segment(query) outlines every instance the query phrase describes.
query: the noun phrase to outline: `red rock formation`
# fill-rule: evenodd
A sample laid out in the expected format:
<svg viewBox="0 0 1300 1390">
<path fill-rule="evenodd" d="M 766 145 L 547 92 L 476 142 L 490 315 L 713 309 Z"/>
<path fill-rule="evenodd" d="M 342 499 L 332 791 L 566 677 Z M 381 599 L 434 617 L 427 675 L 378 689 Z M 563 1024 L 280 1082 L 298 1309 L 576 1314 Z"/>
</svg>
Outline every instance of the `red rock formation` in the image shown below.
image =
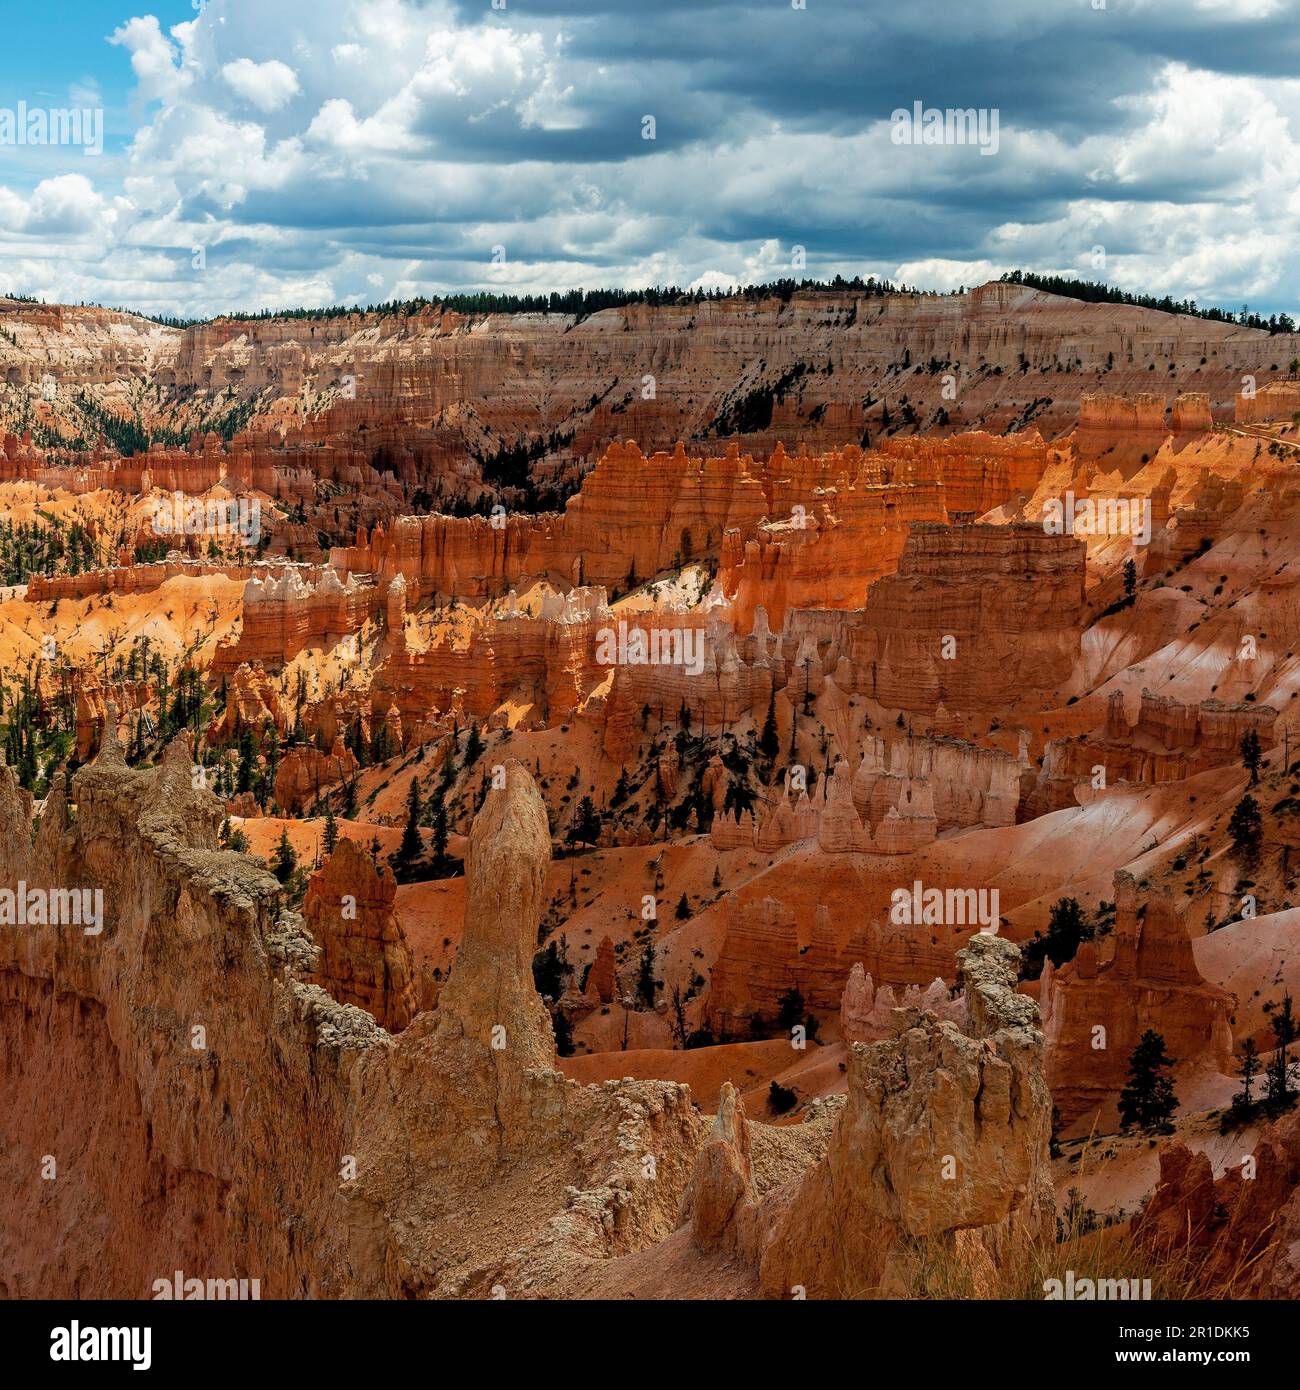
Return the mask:
<svg viewBox="0 0 1300 1390">
<path fill-rule="evenodd" d="M 916 985 L 908 985 L 897 994 L 889 985 L 883 984 L 877 990 L 870 974 L 865 972 L 860 962 L 853 965 L 840 1004 L 841 1036 L 846 1043 L 864 1043 L 882 1040 L 892 1035 L 895 1009 L 929 1012 L 960 1026 L 964 1016 L 964 1004 L 960 998 L 953 999 L 945 982 L 938 978 L 924 989 Z"/>
<path fill-rule="evenodd" d="M 793 988 L 800 990 L 809 1011 L 831 1015 L 840 1009 L 845 978 L 858 963 L 878 981 L 895 985 L 924 985 L 952 975 L 955 950 L 961 942 L 960 930 L 941 926 L 921 932 L 915 928 L 870 919 L 852 922 L 833 920 L 825 908 L 800 905 L 798 910 L 770 897 L 739 899 L 732 895 L 725 901 L 723 938 L 714 963 L 705 1011 L 716 1036 L 745 1036 L 755 1013 L 773 1020 L 785 995 Z M 887 898 L 880 916 L 888 916 Z"/>
<path fill-rule="evenodd" d="M 1047 1045 L 1047 1075 L 1057 1105 L 1066 1124 L 1100 1108 L 1108 1118 L 1127 1077 L 1130 1055 L 1143 1033 L 1151 1028 L 1164 1038 L 1167 1052 L 1184 1076 L 1200 1071 L 1225 1074 L 1232 1069 L 1231 1015 L 1234 996 L 1204 980 L 1198 969 L 1173 895 L 1160 893 L 1147 900 L 1145 914 L 1139 914 L 1137 887 L 1132 875 L 1122 872 L 1115 874 L 1116 921 L 1112 938 L 1082 943 L 1075 958 L 1058 969 L 1043 983 L 1040 999 Z"/>
<path fill-rule="evenodd" d="M 754 1193 L 749 1131 L 743 1100 L 731 1081 L 725 1081 L 721 1088 L 713 1128 L 698 1156 L 690 1184 L 683 1198 L 682 1217 L 690 1223 L 692 1241 L 702 1251 L 735 1250 L 743 1239 L 742 1231 Z"/>
<path fill-rule="evenodd" d="M 1026 805 L 1027 815 L 1036 816 L 1087 801 L 1094 792 L 1098 767 L 1104 770 L 1105 788 L 1137 783 L 1160 786 L 1239 759 L 1242 738 L 1253 729 L 1264 751 L 1274 746 L 1277 711 L 1268 705 L 1248 702 L 1229 704 L 1213 699 L 1190 705 L 1143 690 L 1136 723 L 1130 725 L 1125 714 L 1123 692 L 1115 691 L 1108 699 L 1106 724 L 1089 733 L 1047 742 L 1041 769 Z"/>
<path fill-rule="evenodd" d="M 1286 379 L 1259 385 L 1253 395 L 1247 395 L 1239 391 L 1235 399 L 1234 418 L 1237 424 L 1249 424 L 1268 421 L 1290 421 L 1300 408 L 1300 380 Z"/>
<path fill-rule="evenodd" d="M 1240 375 L 1297 355 L 1300 338 L 1120 305 L 1091 305 L 996 281 L 958 296 L 802 291 L 788 298 L 626 306 L 576 318 L 562 314 L 464 316 L 433 305 L 405 314 L 344 315 L 306 325 L 302 319 L 225 320 L 172 330 L 128 314 L 71 306 L 0 305 L 13 342 L 5 354 L 12 383 L 38 381 L 52 366 L 124 413 L 141 385 L 161 390 L 160 415 L 173 430 L 229 408 L 227 390 L 258 404 L 263 420 L 292 428 L 326 455 L 329 435 L 352 435 L 356 467 L 371 467 L 371 456 L 358 441 L 398 419 L 425 432 L 418 444 L 394 451 L 395 466 L 437 478 L 472 451 L 486 456 L 522 435 L 552 440 L 542 462 L 588 457 L 617 435 L 638 437 L 650 450 L 729 429 L 727 403 L 756 390 L 771 401 L 770 425 L 744 438 L 747 446 L 767 450 L 778 437 L 801 437 L 830 448 L 883 432 L 882 413 L 889 408 L 896 429 L 904 394 L 920 422 L 945 409 L 954 428 L 983 426 L 996 435 L 1023 419 L 1024 407 L 1007 401 L 1007 383 L 1014 373 L 1017 399 L 1041 402 L 1034 421 L 1055 433 L 1072 426 L 1080 397 L 1103 381 L 1128 390 L 1145 386 L 1153 360 L 1220 400 L 1240 388 Z M 908 355 L 932 370 L 897 376 Z M 302 400 L 314 408 L 303 424 Z"/>
<path fill-rule="evenodd" d="M 1099 455 L 1121 444 L 1155 453 L 1172 429 L 1166 415 L 1164 395 L 1141 391 L 1132 396 L 1114 395 L 1098 392 L 1085 392 L 1080 399 L 1078 427 L 1075 434 L 1075 447 L 1083 457 Z"/>
<path fill-rule="evenodd" d="M 332 569 L 325 569 L 316 583 L 303 577 L 303 571 L 296 567 L 286 569 L 281 578 L 253 576 L 244 588 L 242 629 L 235 643 L 218 645 L 210 667 L 214 675 L 230 672 L 244 664 L 259 662 L 274 670 L 308 647 L 330 648 L 335 642 L 358 631 L 378 611 L 378 592 L 373 585 L 349 578 L 343 583 Z"/>
<path fill-rule="evenodd" d="M 357 759 L 340 737 L 336 737 L 329 755 L 323 752 L 313 744 L 292 745 L 285 753 L 278 766 L 274 783 L 274 797 L 277 804 L 289 815 L 297 815 L 320 798 L 322 792 L 354 776 L 360 768 Z"/>
<path fill-rule="evenodd" d="M 549 596 L 534 618 L 518 612 L 511 594 L 502 613 L 487 612 L 475 619 L 467 639 L 462 635 L 448 635 L 421 651 L 399 642 L 376 671 L 371 686 L 371 707 L 381 718 L 395 705 L 404 728 L 412 731 L 436 711 L 448 711 L 457 705 L 465 717 L 483 720 L 507 700 L 523 708 L 531 704 L 547 721 L 560 722 L 575 713 L 597 685 L 608 679 L 610 668 L 599 663 L 598 632 L 613 621 L 601 589 L 579 589 L 563 597 Z"/>
<path fill-rule="evenodd" d="M 129 723 L 140 717 L 157 696 L 152 684 L 145 681 L 115 681 L 106 690 L 92 666 L 79 667 L 70 673 L 70 683 L 75 689 L 75 756 L 79 762 L 87 760 L 98 746 L 110 709 L 114 709 L 119 721 L 125 718 Z"/>
<path fill-rule="evenodd" d="M 75 820 L 60 773 L 45 805 L 34 848 L 29 833 L 30 802 L 0 766 L 0 879 L 103 888 L 102 934 L 45 925 L 0 933 L 0 1083 L 26 1121 L 0 1148 L 0 1287 L 7 1296 L 150 1297 L 154 1280 L 177 1269 L 259 1279 L 264 1297 L 314 1297 L 486 1294 L 495 1283 L 521 1294 L 549 1290 L 570 1273 L 667 1237 L 704 1131 L 684 1087 L 650 1081 L 585 1088 L 554 1073 L 550 1024 L 530 980 L 549 840 L 543 806 L 528 777 L 512 764 L 505 789 L 491 791 L 468 847 L 467 928 L 438 1012 L 422 1014 L 395 1039 L 366 1014 L 307 982 L 321 956 L 294 916 L 282 916 L 278 883 L 244 856 L 215 850 L 221 804 L 191 781 L 191 748 L 178 739 L 156 769 L 128 770 L 111 729 L 96 760 L 74 775 Z M 52 1155 L 58 1182 L 30 1181 Z M 657 1156 L 657 1181 L 643 1179 L 642 1154 Z"/>
<path fill-rule="evenodd" d="M 281 706 L 279 695 L 268 676 L 262 663 L 242 664 L 232 673 L 226 688 L 226 703 L 222 712 L 209 729 L 208 738 L 215 742 L 231 742 L 244 729 L 256 731 L 273 725 L 281 735 L 288 730 L 288 718 Z"/>
<path fill-rule="evenodd" d="M 873 584 L 864 612 L 847 633 L 847 655 L 852 667 L 852 689 L 895 709 L 933 711 L 940 701 L 950 708 L 1006 711 L 1032 692 L 1048 691 L 1068 679 L 1080 647 L 1084 597 L 1084 545 L 1070 537 L 1045 535 L 1041 527 L 1027 525 L 946 527 L 913 526 L 896 574 Z"/>
<path fill-rule="evenodd" d="M 33 576 L 28 580 L 27 597 L 33 602 L 100 597 L 110 594 L 140 594 L 154 591 L 170 580 L 177 578 L 204 578 L 214 576 L 247 581 L 255 576 L 279 578 L 284 572 L 284 565 L 273 562 L 253 562 L 246 565 L 212 563 L 171 554 L 166 561 L 140 565 L 126 564 L 104 569 L 88 570 L 76 575 Z"/>
<path fill-rule="evenodd" d="M 1181 435 L 1203 432 L 1213 427 L 1210 398 L 1208 394 L 1203 392 L 1180 393 L 1175 397 L 1172 408 L 1172 426 L 1175 433 Z"/>
<path fill-rule="evenodd" d="M 1134 1226 L 1136 1240 L 1164 1260 L 1184 1260 L 1195 1273 L 1198 1290 L 1210 1297 L 1292 1299 L 1300 1272 L 1300 1113 L 1293 1113 L 1265 1126 L 1251 1145 L 1248 1159 L 1230 1168 L 1216 1181 L 1207 1155 L 1175 1142 L 1161 1151 L 1159 1183 Z"/>
<path fill-rule="evenodd" d="M 613 940 L 607 935 L 601 939 L 585 985 L 586 993 L 601 1003 L 607 1004 L 613 1001 L 617 992 L 616 958 Z"/>
<path fill-rule="evenodd" d="M 1048 1156 L 1051 1100 L 1042 1075 L 1042 1043 L 1033 1002 L 1014 992 L 1018 951 L 1003 939 L 979 935 L 959 957 L 967 1006 L 964 1031 L 913 1010 L 896 1014 L 894 1037 L 850 1052 L 847 1103 L 832 1133 L 826 1157 L 801 1178 L 759 1201 L 753 1200 L 748 1129 L 734 1095 L 724 1094 L 713 1134 L 700 1155 L 688 1195 L 692 1240 L 703 1251 L 726 1249 L 755 1265 L 765 1297 L 848 1298 L 913 1292 L 928 1258 L 941 1250 L 970 1269 L 975 1296 L 992 1282 L 998 1263 L 1045 1235 L 1054 1215 Z"/>
<path fill-rule="evenodd" d="M 381 868 L 355 841 L 342 837 L 323 865 L 310 879 L 303 908 L 305 924 L 321 951 L 314 978 L 337 1001 L 366 1009 L 389 1032 L 401 1032 L 422 1005 L 419 981 L 399 918 L 395 910 L 396 883 L 390 871 Z"/>
</svg>

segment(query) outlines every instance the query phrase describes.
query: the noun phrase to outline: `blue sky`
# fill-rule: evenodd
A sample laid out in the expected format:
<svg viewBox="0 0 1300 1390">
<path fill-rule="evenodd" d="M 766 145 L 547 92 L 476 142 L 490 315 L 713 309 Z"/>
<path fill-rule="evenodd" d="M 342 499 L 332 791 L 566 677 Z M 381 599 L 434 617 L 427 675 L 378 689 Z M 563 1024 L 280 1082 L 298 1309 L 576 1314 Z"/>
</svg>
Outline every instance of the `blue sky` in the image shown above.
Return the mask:
<svg viewBox="0 0 1300 1390">
<path fill-rule="evenodd" d="M 0 55 L 0 111 L 73 105 L 103 109 L 106 140 L 98 157 L 69 145 L 0 145 L 0 289 L 177 314 L 373 300 L 477 287 L 524 291 L 604 284 L 733 284 L 794 275 L 875 274 L 935 289 L 979 282 L 1017 265 L 1219 304 L 1298 314 L 1300 271 L 1300 0 L 1006 0 L 971 6 L 940 0 L 705 0 L 510 0 L 494 11 L 489 0 L 219 0 L 148 5 L 131 0 L 64 0 L 56 28 L 33 6 L 12 6 Z M 997 147 L 895 144 L 890 113 L 916 102 L 996 113 Z"/>
</svg>

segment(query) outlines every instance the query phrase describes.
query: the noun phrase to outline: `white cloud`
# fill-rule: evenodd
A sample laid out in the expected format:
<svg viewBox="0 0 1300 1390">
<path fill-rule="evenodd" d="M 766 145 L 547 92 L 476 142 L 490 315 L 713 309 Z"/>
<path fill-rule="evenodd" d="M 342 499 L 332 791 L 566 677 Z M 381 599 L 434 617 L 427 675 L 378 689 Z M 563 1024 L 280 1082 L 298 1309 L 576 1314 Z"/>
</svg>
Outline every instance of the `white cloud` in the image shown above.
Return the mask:
<svg viewBox="0 0 1300 1390">
<path fill-rule="evenodd" d="M 118 212 L 96 190 L 88 178 L 79 174 L 65 174 L 42 180 L 26 200 L 8 188 L 0 187 L 0 228 L 29 235 L 81 237 L 88 233 L 103 233 L 106 238 L 112 231 Z"/>
<path fill-rule="evenodd" d="M 246 102 L 265 113 L 277 111 L 301 91 L 298 78 L 293 69 L 278 60 L 257 63 L 246 57 L 223 64 L 221 71 L 224 81 Z"/>
<path fill-rule="evenodd" d="M 896 283 L 941 291 L 952 291 L 964 286 L 968 288 L 995 279 L 1011 267 L 982 259 L 966 261 L 930 258 L 900 263 L 890 278 Z"/>
<path fill-rule="evenodd" d="M 1300 212 L 1300 81 L 1212 71 L 1213 56 L 1158 66 L 1081 135 L 1007 99 L 996 159 L 967 148 L 893 146 L 884 109 L 820 119 L 814 81 L 800 74 L 811 108 L 803 114 L 756 82 L 747 89 L 718 46 L 722 29 L 705 15 L 676 53 L 664 39 L 678 13 L 669 7 L 643 57 L 612 19 L 467 12 L 451 0 L 226 0 L 165 31 L 152 15 L 127 20 L 111 36 L 136 75 L 135 136 L 124 155 L 86 162 L 75 152 L 43 151 L 27 186 L 7 164 L 0 199 L 0 272 L 16 289 L 176 312 L 426 293 L 466 284 L 535 290 L 573 285 L 675 283 L 711 288 L 790 275 L 876 274 L 939 290 L 977 283 L 1019 264 L 1232 305 L 1269 299 L 1292 310 L 1300 289 L 1300 250 L 1291 231 Z M 1053 22 L 1033 0 L 1008 0 L 995 18 L 954 21 L 977 42 L 985 28 L 1051 30 Z M 941 6 L 923 0 L 885 34 L 926 34 Z M 1249 29 L 1216 0 L 1200 0 L 1199 19 Z M 1164 0 L 1144 8 L 1172 27 L 1189 7 Z M 195 276 L 189 247 L 228 248 Z M 640 140 L 641 111 L 657 114 L 659 141 Z M 1101 275 L 1088 264 L 1094 244 L 1109 248 Z M 1282 0 L 1249 0 L 1256 23 Z M 806 269 L 791 265 L 793 245 L 807 246 Z M 490 247 L 505 244 L 507 263 L 491 266 Z M 791 39 L 790 64 L 807 55 Z"/>
<path fill-rule="evenodd" d="M 129 50 L 132 69 L 138 81 L 141 96 L 147 100 L 158 99 L 166 101 L 177 99 L 193 79 L 193 73 L 184 66 L 183 43 L 172 43 L 163 35 L 157 18 L 151 15 L 131 19 L 113 32 L 109 41 Z M 196 20 L 188 24 L 176 26 L 171 32 L 182 39 L 189 35 Z"/>
</svg>

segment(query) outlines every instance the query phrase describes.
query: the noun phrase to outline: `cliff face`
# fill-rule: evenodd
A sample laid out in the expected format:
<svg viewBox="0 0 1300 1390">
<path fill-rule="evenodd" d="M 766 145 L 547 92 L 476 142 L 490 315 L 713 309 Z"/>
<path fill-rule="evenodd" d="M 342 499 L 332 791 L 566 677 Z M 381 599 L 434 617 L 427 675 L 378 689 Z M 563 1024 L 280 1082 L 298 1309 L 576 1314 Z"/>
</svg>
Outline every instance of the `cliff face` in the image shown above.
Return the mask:
<svg viewBox="0 0 1300 1390">
<path fill-rule="evenodd" d="M 1245 702 L 1231 704 L 1211 699 L 1194 706 L 1142 690 L 1137 720 L 1131 725 L 1126 716 L 1123 692 L 1116 691 L 1108 699 L 1105 725 L 1080 736 L 1048 741 L 1034 787 L 1026 802 L 1026 812 L 1034 816 L 1085 802 L 1098 792 L 1093 783 L 1098 767 L 1104 769 L 1107 789 L 1130 784 L 1162 785 L 1188 777 L 1208 768 L 1228 764 L 1239 757 L 1243 738 L 1253 731 L 1264 751 L 1274 746 L 1277 711 L 1270 706 Z"/>
<path fill-rule="evenodd" d="M 1252 1146 L 1250 1171 L 1244 1163 L 1230 1168 L 1216 1181 L 1208 1156 L 1176 1142 L 1161 1152 L 1159 1182 L 1135 1227 L 1137 1240 L 1160 1258 L 1186 1259 L 1197 1270 L 1198 1284 L 1208 1293 L 1230 1298 L 1293 1299 L 1300 1268 L 1300 1114 L 1293 1113 L 1267 1125 Z"/>
<path fill-rule="evenodd" d="M 275 669 L 309 646 L 328 649 L 341 639 L 359 631 L 366 621 L 378 611 L 379 593 L 373 585 L 349 578 L 341 582 L 334 571 L 326 568 L 315 582 L 305 578 L 298 567 L 289 567 L 280 578 L 256 574 L 247 581 L 242 598 L 242 629 L 235 643 L 218 645 L 210 668 L 215 676 L 235 671 L 240 665 L 256 663 Z"/>
<path fill-rule="evenodd" d="M 1263 384 L 1250 396 L 1239 391 L 1234 402 L 1234 418 L 1237 424 L 1250 424 L 1264 421 L 1291 420 L 1296 412 L 1300 410 L 1300 381 L 1290 379 Z"/>
<path fill-rule="evenodd" d="M 756 1013 L 770 1021 L 778 1016 L 784 996 L 797 987 L 810 1011 L 833 1015 L 840 1007 L 846 979 L 854 968 L 861 967 L 884 986 L 929 986 L 937 978 L 951 978 L 954 972 L 954 953 L 973 928 L 940 925 L 924 930 L 889 923 L 887 909 L 858 923 L 833 919 L 826 908 L 801 902 L 795 906 L 771 897 L 727 901 L 722 941 L 715 961 L 707 1003 L 707 1016 L 713 1032 L 720 1037 L 744 1035 Z M 815 860 L 807 867 L 815 874 Z"/>
<path fill-rule="evenodd" d="M 303 907 L 304 925 L 320 950 L 315 979 L 335 1000 L 364 1009 L 384 1028 L 395 1033 L 406 1027 L 424 1001 L 425 1008 L 432 1003 L 431 991 L 422 990 L 402 926 L 395 910 L 396 884 L 390 870 L 382 869 L 354 840 L 343 838 L 310 881 Z"/>
<path fill-rule="evenodd" d="M 734 598 L 738 628 L 749 628 L 760 605 L 779 628 L 789 611 L 806 608 L 852 609 L 862 607 L 872 582 L 896 571 L 910 528 L 917 522 L 945 522 L 954 516 L 972 516 L 1028 498 L 1039 485 L 1047 463 L 1047 448 L 1037 433 L 1008 440 L 974 432 L 946 439 L 886 440 L 877 451 L 851 448 L 825 456 L 773 454 L 765 469 L 768 518 L 755 531 L 729 530 L 723 538 L 719 577 L 723 591 Z"/>
<path fill-rule="evenodd" d="M 1151 365 L 1225 404 L 1240 387 L 1240 376 L 1295 357 L 1300 341 L 1200 319 L 1114 305 L 1090 305 L 1007 284 L 991 283 L 955 297 L 800 292 L 789 298 L 616 308 L 584 317 L 532 314 L 467 317 L 433 307 L 408 316 L 342 315 L 304 325 L 301 320 L 221 321 L 175 330 L 107 310 L 0 303 L 0 319 L 16 340 L 0 342 L 0 366 L 10 387 L 37 391 L 43 377 L 90 388 L 98 401 L 127 415 L 141 384 L 159 390 L 155 414 L 172 429 L 191 429 L 236 399 L 268 422 L 304 425 L 299 399 L 309 402 L 308 430 L 325 414 L 340 431 L 400 418 L 428 431 L 424 446 L 405 460 L 432 477 L 458 453 L 487 452 L 523 436 L 553 441 L 544 456 L 590 458 L 612 437 L 636 437 L 650 450 L 669 448 L 678 438 L 709 438 L 733 431 L 755 450 L 770 450 L 778 438 L 802 438 L 825 449 L 899 427 L 987 428 L 998 433 L 1029 418 L 1050 435 L 1072 427 L 1086 391 L 1148 391 Z M 50 416 L 70 433 L 81 427 L 74 411 L 55 401 Z"/>
<path fill-rule="evenodd" d="M 1115 878 L 1116 921 L 1109 958 L 1101 960 L 1097 943 L 1084 941 L 1074 959 L 1053 972 L 1047 966 L 1039 995 L 1047 1041 L 1047 1075 L 1062 1118 L 1067 1124 L 1100 1108 L 1106 1119 L 1127 1078 L 1129 1059 L 1141 1035 L 1149 1029 L 1159 1032 L 1182 1075 L 1230 1073 L 1232 1066 L 1232 995 L 1205 980 L 1197 969 L 1190 941 L 1172 895 L 1153 896 L 1139 916 L 1136 883 L 1128 873 Z"/>
<path fill-rule="evenodd" d="M 933 711 L 938 703 L 962 709 L 992 710 L 1013 708 L 1027 691 L 1047 691 L 1067 680 L 1078 654 L 1083 626 L 1085 546 L 1072 537 L 1045 535 L 1042 528 L 1028 525 L 943 527 L 913 527 L 895 574 L 873 584 L 863 615 L 848 634 L 847 653 L 853 669 L 853 689 L 896 708 Z"/>
<path fill-rule="evenodd" d="M 724 1094 L 715 1129 L 699 1160 L 689 1195 L 693 1242 L 703 1250 L 725 1248 L 756 1264 L 762 1292 L 769 1297 L 864 1297 L 908 1293 L 919 1268 L 942 1249 L 970 1268 L 975 1289 L 992 1282 L 998 1264 L 1051 1228 L 1053 1205 L 1048 1158 L 1051 1100 L 1043 1077 L 1042 1040 L 1033 1003 L 1014 992 L 1017 950 L 999 938 L 979 934 L 958 956 L 967 1009 L 963 1028 L 914 1009 L 895 1011 L 892 1038 L 850 1051 L 847 1103 L 831 1136 L 826 1156 L 805 1175 L 760 1200 L 753 1199 L 748 1132 L 733 1098 Z"/>
<path fill-rule="evenodd" d="M 3 880 L 103 890 L 103 933 L 94 937 L 60 926 L 5 931 L 0 941 L 5 1105 L 0 1188 L 0 1243 L 7 1296 L 150 1296 L 152 1281 L 176 1269 L 223 1277 L 261 1277 L 266 1294 L 338 1293 L 344 1289 L 345 1235 L 337 1214 L 337 1162 L 351 1148 L 346 1076 L 359 1052 L 384 1042 L 373 1019 L 293 980 L 311 956 L 310 940 L 279 914 L 277 882 L 240 856 L 215 850 L 221 806 L 209 793 L 192 789 L 189 751 L 178 741 L 164 765 L 146 774 L 128 771 L 111 733 L 100 752 L 72 781 L 73 821 L 61 783 L 48 799 L 33 852 L 23 853 L 27 827 L 9 769 L 0 768 L 0 811 L 6 823 Z M 45 1154 L 52 1159 L 57 1178 L 40 1180 Z M 292 1231 L 283 1218 L 286 1200 L 297 1215 Z"/>
<path fill-rule="evenodd" d="M 540 801 L 526 774 L 512 764 L 505 789 L 491 791 L 470 843 L 466 925 L 460 955 L 438 1013 L 422 1015 L 395 1039 L 368 1012 L 330 997 L 310 976 L 355 990 L 359 963 L 389 971 L 382 993 L 359 992 L 390 1015 L 404 1007 L 389 942 L 354 940 L 346 972 L 331 941 L 322 952 L 281 904 L 279 884 L 243 856 L 214 849 L 221 805 L 192 782 L 189 746 L 179 739 L 156 770 L 130 771 L 112 734 L 72 781 L 73 820 L 61 778 L 47 801 L 33 849 L 28 832 L 29 803 L 0 766 L 0 876 L 5 881 L 103 890 L 102 932 L 43 925 L 5 931 L 0 941 L 0 1063 L 7 1102 L 0 1123 L 0 1252 L 5 1296 L 149 1297 L 153 1281 L 180 1269 L 198 1277 L 259 1277 L 266 1297 L 480 1293 L 500 1281 L 517 1297 L 550 1286 L 562 1273 L 668 1234 L 701 1134 L 685 1088 L 656 1082 L 584 1088 L 555 1074 L 550 1024 L 530 982 L 540 883 L 550 848 Z M 644 1181 L 639 1155 L 657 1155 L 657 1181 Z"/>
</svg>

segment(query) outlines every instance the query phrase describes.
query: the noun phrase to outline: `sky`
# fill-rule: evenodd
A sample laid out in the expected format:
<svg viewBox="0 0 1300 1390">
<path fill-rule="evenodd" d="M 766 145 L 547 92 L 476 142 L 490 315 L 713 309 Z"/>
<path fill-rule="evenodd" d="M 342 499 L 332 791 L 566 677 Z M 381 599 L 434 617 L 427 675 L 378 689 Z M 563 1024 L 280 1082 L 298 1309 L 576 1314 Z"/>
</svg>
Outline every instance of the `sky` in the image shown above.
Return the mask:
<svg viewBox="0 0 1300 1390">
<path fill-rule="evenodd" d="M 1300 0 L 557 0 L 63 0 L 55 7 L 8 3 L 0 59 L 0 289 L 53 301 L 101 303 L 174 316 L 384 300 L 468 289 L 514 291 L 672 284 L 710 288 L 784 278 L 871 275 L 939 291 L 978 283 L 1020 266 L 1233 309 L 1300 314 Z M 900 117 L 920 108 L 981 111 L 983 143 L 913 141 Z M 18 143 L 21 115 L 75 109 L 88 113 L 76 142 Z"/>
</svg>

